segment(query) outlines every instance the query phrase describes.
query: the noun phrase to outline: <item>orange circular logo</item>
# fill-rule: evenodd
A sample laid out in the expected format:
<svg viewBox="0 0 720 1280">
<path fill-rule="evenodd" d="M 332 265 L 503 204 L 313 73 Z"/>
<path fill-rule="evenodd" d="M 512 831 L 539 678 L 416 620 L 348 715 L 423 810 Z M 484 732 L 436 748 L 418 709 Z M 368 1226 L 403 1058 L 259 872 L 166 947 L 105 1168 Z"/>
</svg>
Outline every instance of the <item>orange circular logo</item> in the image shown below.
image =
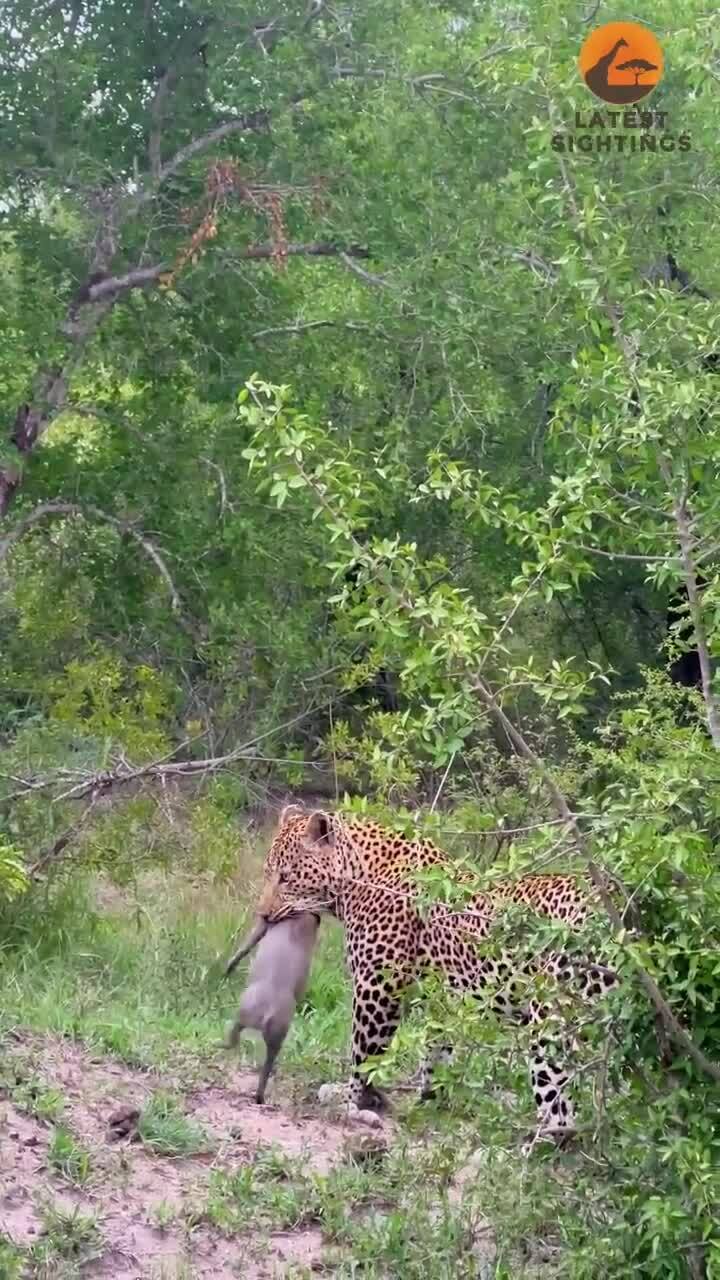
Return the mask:
<svg viewBox="0 0 720 1280">
<path fill-rule="evenodd" d="M 653 91 L 662 78 L 664 62 L 661 46 L 653 33 L 645 27 L 633 22 L 611 22 L 591 32 L 583 44 L 579 58 L 579 65 L 584 81 L 595 96 L 612 105 L 631 104 L 641 100 Z"/>
</svg>

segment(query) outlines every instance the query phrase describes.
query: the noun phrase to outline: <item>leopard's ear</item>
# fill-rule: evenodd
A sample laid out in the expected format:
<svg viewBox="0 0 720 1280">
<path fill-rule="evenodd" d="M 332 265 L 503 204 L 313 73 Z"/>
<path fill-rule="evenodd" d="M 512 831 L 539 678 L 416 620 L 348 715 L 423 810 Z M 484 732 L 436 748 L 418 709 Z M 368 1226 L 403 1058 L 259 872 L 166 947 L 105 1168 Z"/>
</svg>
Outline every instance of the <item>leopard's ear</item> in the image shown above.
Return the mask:
<svg viewBox="0 0 720 1280">
<path fill-rule="evenodd" d="M 326 811 L 316 810 L 310 814 L 305 825 L 303 836 L 303 841 L 316 849 L 324 849 L 333 848 L 335 844 L 335 835 L 331 817 Z"/>
<path fill-rule="evenodd" d="M 289 804 L 284 806 L 280 813 L 278 824 L 278 829 L 282 829 L 290 819 L 304 816 L 305 811 L 301 805 L 293 804 Z"/>
</svg>

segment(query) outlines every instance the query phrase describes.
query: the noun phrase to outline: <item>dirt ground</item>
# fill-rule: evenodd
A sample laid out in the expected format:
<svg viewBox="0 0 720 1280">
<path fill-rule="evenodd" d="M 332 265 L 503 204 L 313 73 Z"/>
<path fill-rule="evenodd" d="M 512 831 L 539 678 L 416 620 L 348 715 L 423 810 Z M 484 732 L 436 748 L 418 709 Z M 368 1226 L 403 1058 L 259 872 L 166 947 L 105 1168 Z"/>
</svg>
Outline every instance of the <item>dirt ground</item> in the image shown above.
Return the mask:
<svg viewBox="0 0 720 1280">
<path fill-rule="evenodd" d="M 233 1238 L 192 1212 L 202 1201 L 212 1169 L 234 1171 L 251 1161 L 258 1148 L 271 1145 L 287 1156 L 302 1159 L 304 1169 L 325 1173 L 342 1158 L 344 1145 L 356 1124 L 326 1118 L 319 1106 L 297 1107 L 283 1099 L 281 1087 L 276 1083 L 271 1102 L 260 1108 L 253 1100 L 256 1072 L 231 1068 L 224 1083 L 220 1077 L 182 1090 L 187 1113 L 212 1138 L 212 1152 L 191 1157 L 163 1158 L 132 1137 L 115 1140 L 108 1122 L 120 1108 L 141 1109 L 154 1090 L 172 1088 L 173 1081 L 100 1057 L 73 1041 L 25 1036 L 18 1037 L 4 1058 L 30 1061 L 43 1084 L 63 1095 L 63 1122 L 92 1155 L 91 1175 L 80 1188 L 63 1181 L 47 1160 L 52 1125 L 0 1095 L 0 1227 L 15 1244 L 29 1247 L 43 1233 L 41 1210 L 44 1200 L 96 1216 L 101 1235 L 96 1258 L 83 1266 L 83 1277 L 132 1280 L 188 1274 L 220 1280 L 256 1280 L 323 1268 L 321 1232 L 311 1228 Z"/>
</svg>

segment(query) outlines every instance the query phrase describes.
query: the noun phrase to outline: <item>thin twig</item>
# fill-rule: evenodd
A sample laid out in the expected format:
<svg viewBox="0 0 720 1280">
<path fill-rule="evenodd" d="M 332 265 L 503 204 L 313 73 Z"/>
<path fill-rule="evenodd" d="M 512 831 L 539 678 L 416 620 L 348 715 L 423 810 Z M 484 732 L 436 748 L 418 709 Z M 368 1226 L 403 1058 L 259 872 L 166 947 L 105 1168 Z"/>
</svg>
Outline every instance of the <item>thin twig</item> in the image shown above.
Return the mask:
<svg viewBox="0 0 720 1280">
<path fill-rule="evenodd" d="M 438 802 L 446 781 L 451 767 L 455 759 L 456 753 L 453 752 L 448 762 L 445 770 L 430 807 L 430 813 L 433 813 Z"/>
<path fill-rule="evenodd" d="M 614 552 L 580 543 L 575 543 L 562 539 L 563 544 L 573 549 L 581 550 L 590 554 L 613 560 L 630 561 L 637 561 L 647 563 L 680 564 L 680 555 L 662 555 Z"/>
<path fill-rule="evenodd" d="M 32 879 L 37 877 L 51 861 L 55 860 L 87 822 L 94 808 L 98 798 L 96 793 L 92 793 L 89 802 L 77 820 L 73 823 L 57 838 L 46 852 L 33 864 L 28 869 L 28 876 Z"/>
<path fill-rule="evenodd" d="M 358 322 L 329 319 L 317 320 L 261 329 L 250 335 L 252 340 L 257 340 L 264 337 L 274 335 L 297 334 L 322 328 L 331 327 L 337 327 L 352 331 L 374 334 L 387 340 L 388 336 L 382 329 Z"/>
<path fill-rule="evenodd" d="M 346 267 L 366 283 L 374 286 L 378 286 L 386 288 L 391 288 L 394 286 L 385 278 L 369 272 L 360 267 L 347 252 L 341 251 L 338 255 Z"/>
<path fill-rule="evenodd" d="M 220 505 L 219 518 L 223 520 L 225 512 L 229 505 L 227 495 L 227 488 L 226 481 L 223 469 L 216 463 L 208 458 L 204 457 L 203 460 L 208 467 L 217 472 L 218 476 L 220 493 Z"/>
</svg>

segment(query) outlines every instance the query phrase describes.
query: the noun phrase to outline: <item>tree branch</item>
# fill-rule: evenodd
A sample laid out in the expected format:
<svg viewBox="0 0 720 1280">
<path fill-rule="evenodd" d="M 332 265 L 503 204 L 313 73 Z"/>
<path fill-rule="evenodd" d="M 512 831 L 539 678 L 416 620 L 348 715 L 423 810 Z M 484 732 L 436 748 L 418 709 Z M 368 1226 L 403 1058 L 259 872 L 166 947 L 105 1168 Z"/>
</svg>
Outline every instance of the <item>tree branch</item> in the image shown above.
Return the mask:
<svg viewBox="0 0 720 1280">
<path fill-rule="evenodd" d="M 155 196 L 157 189 L 178 171 L 187 161 L 209 149 L 219 142 L 233 134 L 267 130 L 270 124 L 271 112 L 265 109 L 246 113 L 223 123 L 179 149 L 171 159 L 160 167 L 153 181 L 132 201 L 132 208 L 135 212 Z"/>
<path fill-rule="evenodd" d="M 379 335 L 387 340 L 388 335 L 381 329 L 363 323 L 330 319 L 321 319 L 282 326 L 272 327 L 257 331 L 250 336 L 253 341 L 270 335 L 295 334 L 317 329 L 329 327 L 339 327 L 347 330 Z"/>
<path fill-rule="evenodd" d="M 103 511 L 92 505 L 85 506 L 75 503 L 60 501 L 52 501 L 41 504 L 21 519 L 17 523 L 0 542 L 0 565 L 13 545 L 20 539 L 26 531 L 48 516 L 58 515 L 90 517 L 110 525 L 120 533 L 129 536 L 152 562 L 167 586 L 172 608 L 187 630 L 189 625 L 182 620 L 182 610 L 181 599 L 167 566 L 158 548 L 145 534 L 130 523 Z"/>
<path fill-rule="evenodd" d="M 226 480 L 224 472 L 220 465 L 206 457 L 202 459 L 208 467 L 217 472 L 218 476 L 220 495 L 220 504 L 219 517 L 222 521 L 224 517 L 226 509 L 230 505 L 228 501 Z M 230 507 L 231 511 L 234 508 Z"/>
<path fill-rule="evenodd" d="M 680 555 L 659 555 L 649 554 L 612 552 L 607 550 L 581 543 L 574 543 L 562 538 L 561 540 L 565 546 L 594 555 L 613 560 L 630 561 L 650 563 L 679 564 Z"/>
<path fill-rule="evenodd" d="M 371 253 L 368 247 L 355 244 L 343 246 L 334 242 L 317 241 L 305 243 L 290 243 L 283 247 L 283 254 L 299 256 L 324 257 L 338 256 L 342 259 L 362 258 L 367 259 L 371 257 Z M 245 259 L 260 259 L 271 258 L 275 256 L 277 249 L 273 243 L 250 246 L 239 253 L 239 257 Z M 352 264 L 355 270 L 361 270 Z"/>
<path fill-rule="evenodd" d="M 85 343 L 100 320 L 99 313 L 93 323 L 77 329 L 73 336 L 73 344 L 63 365 L 47 370 L 39 376 L 32 400 L 23 404 L 18 408 L 9 441 L 17 453 L 17 461 L 0 464 L 0 518 L 6 514 L 21 484 L 24 462 L 48 427 L 64 406 L 66 401 L 70 376 L 80 358 Z"/>
<path fill-rule="evenodd" d="M 39 374 L 31 400 L 21 405 L 17 411 L 9 442 L 17 452 L 17 461 L 0 464 L 0 518 L 5 516 L 21 484 L 24 463 L 48 428 L 66 404 L 70 379 L 90 338 L 94 335 L 122 289 L 136 287 L 141 281 L 131 279 L 135 273 L 127 273 L 126 277 L 106 279 L 103 271 L 95 271 L 80 289 L 70 304 L 60 331 L 69 342 L 63 363 Z M 97 238 L 92 264 L 104 263 L 114 253 L 116 229 L 113 214 L 109 214 Z"/>
<path fill-rule="evenodd" d="M 243 759 L 249 762 L 260 759 L 252 749 L 263 741 L 296 725 L 316 712 L 318 704 L 312 703 L 309 707 L 282 723 L 264 731 L 223 755 L 196 760 L 167 761 L 169 756 L 187 747 L 190 740 L 180 744 L 167 754 L 145 765 L 134 767 L 121 758 L 113 769 L 83 773 L 78 779 L 78 772 L 59 769 L 43 778 L 12 779 L 22 784 L 23 790 L 9 798 L 14 798 L 43 790 L 47 791 L 73 779 L 72 785 L 54 797 L 53 804 L 84 798 L 89 795 L 95 798 L 117 786 L 123 786 L 144 779 L 198 776 L 224 768 Z M 60 838 L 67 834 L 69 839 L 77 824 Z"/>
<path fill-rule="evenodd" d="M 162 143 L 162 130 L 168 96 L 177 78 L 177 73 L 175 67 L 168 67 L 159 78 L 150 108 L 150 117 L 151 121 L 148 139 L 148 161 L 153 181 L 158 182 L 162 169 L 161 147 Z"/>
<path fill-rule="evenodd" d="M 366 271 L 353 261 L 353 257 L 357 257 L 361 256 L 366 257 L 371 256 L 368 254 L 358 254 L 352 250 L 338 250 L 341 259 L 347 268 L 369 285 L 392 288 L 392 285 L 385 278 Z"/>
<path fill-rule="evenodd" d="M 106 298 L 115 298 L 119 293 L 138 288 L 142 288 L 157 281 L 161 275 L 169 269 L 167 264 L 156 264 L 152 266 L 133 269 L 120 276 L 109 277 L 87 286 L 86 294 L 83 295 L 82 302 L 94 303 Z"/>
</svg>

